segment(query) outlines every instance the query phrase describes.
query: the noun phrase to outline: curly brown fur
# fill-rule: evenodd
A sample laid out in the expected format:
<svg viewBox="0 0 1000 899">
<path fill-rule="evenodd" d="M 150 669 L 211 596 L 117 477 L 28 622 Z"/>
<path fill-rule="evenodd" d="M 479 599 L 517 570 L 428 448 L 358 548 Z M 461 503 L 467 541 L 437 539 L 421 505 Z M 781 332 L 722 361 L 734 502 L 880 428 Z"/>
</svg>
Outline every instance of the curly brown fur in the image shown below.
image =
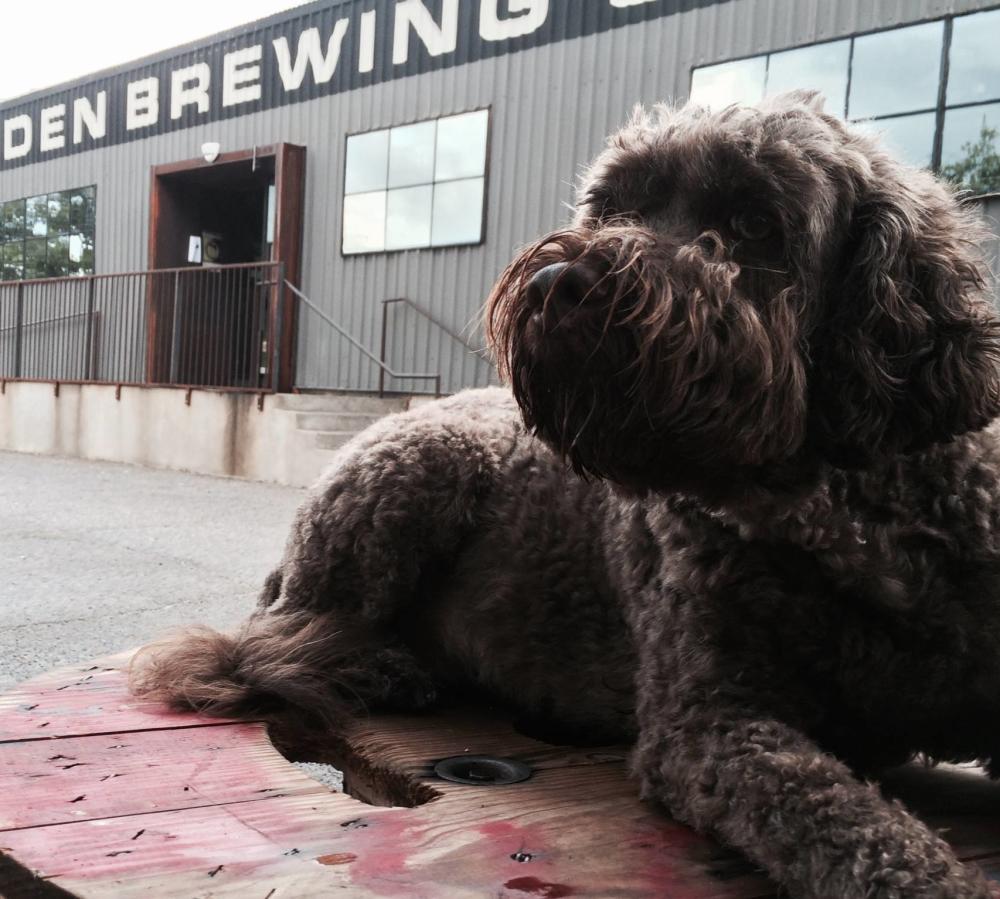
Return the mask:
<svg viewBox="0 0 1000 899">
<path fill-rule="evenodd" d="M 678 818 L 744 852 L 797 897 L 820 899 L 981 899 L 991 894 L 978 869 L 960 864 L 941 837 L 857 775 L 922 754 L 937 760 L 981 760 L 993 775 L 1000 771 L 1000 438 L 1000 326 L 988 301 L 973 221 L 929 174 L 905 167 L 801 94 L 750 108 L 660 108 L 638 115 L 610 141 L 583 181 L 574 223 L 524 249 L 499 280 L 488 307 L 488 326 L 512 390 L 471 391 L 383 421 L 346 447 L 297 514 L 285 553 L 246 629 L 232 638 L 198 632 L 137 660 L 136 689 L 179 706 L 242 715 L 292 708 L 330 720 L 365 705 L 418 705 L 454 685 L 484 689 L 522 714 L 593 738 L 634 737 L 633 767 L 643 793 Z"/>
<path fill-rule="evenodd" d="M 369 704 L 412 709 L 434 702 L 436 690 L 405 648 L 392 646 L 358 628 L 342 630 L 330 616 L 291 612 L 282 615 L 254 616 L 234 635 L 226 635 L 204 627 L 187 629 L 183 634 L 144 647 L 133 657 L 130 667 L 130 685 L 134 695 L 165 703 L 178 710 L 193 710 L 213 716 L 269 719 L 286 727 L 337 728 L 346 717 L 367 711 Z"/>
<path fill-rule="evenodd" d="M 1000 404 L 1000 331 L 985 293 L 985 271 L 976 249 L 976 225 L 932 175 L 900 165 L 872 141 L 798 98 L 760 110 L 734 106 L 710 116 L 699 106 L 640 113 L 611 142 L 586 176 L 574 227 L 542 238 L 522 253 L 502 275 L 489 302 L 487 321 L 493 344 L 528 423 L 583 471 L 662 488 L 666 458 L 711 478 L 739 467 L 758 480 L 761 467 L 814 456 L 844 464 L 860 464 L 895 451 L 910 452 L 987 424 Z M 589 288 L 555 306 L 562 285 L 573 271 L 592 272 Z M 758 240 L 734 231 L 734 216 L 760 217 L 767 231 Z M 532 291 L 532 279 L 553 262 L 568 264 L 554 283 Z"/>
</svg>

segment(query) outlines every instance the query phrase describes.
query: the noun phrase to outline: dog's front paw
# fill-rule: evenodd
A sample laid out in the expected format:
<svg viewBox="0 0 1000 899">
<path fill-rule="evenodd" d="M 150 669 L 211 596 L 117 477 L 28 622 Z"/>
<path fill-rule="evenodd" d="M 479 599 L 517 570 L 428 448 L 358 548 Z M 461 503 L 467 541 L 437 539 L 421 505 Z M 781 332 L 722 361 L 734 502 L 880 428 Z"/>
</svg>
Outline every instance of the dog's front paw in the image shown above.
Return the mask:
<svg viewBox="0 0 1000 899">
<path fill-rule="evenodd" d="M 929 871 L 910 868 L 906 870 L 887 870 L 873 880 L 868 891 L 864 894 L 866 899 L 1000 899 L 1000 885 L 989 883 L 977 867 L 953 863 L 944 871 L 937 870 Z"/>
<path fill-rule="evenodd" d="M 641 732 L 634 764 L 644 783 L 645 795 L 661 799 L 678 818 L 716 836 L 760 865 L 795 899 L 990 899 L 994 894 L 978 866 L 961 864 L 946 841 L 897 802 L 886 799 L 873 784 L 858 781 L 843 763 L 822 751 L 799 732 L 780 721 L 742 717 L 738 711 L 708 707 L 702 720 L 714 725 L 673 732 L 668 742 L 655 727 Z"/>
</svg>

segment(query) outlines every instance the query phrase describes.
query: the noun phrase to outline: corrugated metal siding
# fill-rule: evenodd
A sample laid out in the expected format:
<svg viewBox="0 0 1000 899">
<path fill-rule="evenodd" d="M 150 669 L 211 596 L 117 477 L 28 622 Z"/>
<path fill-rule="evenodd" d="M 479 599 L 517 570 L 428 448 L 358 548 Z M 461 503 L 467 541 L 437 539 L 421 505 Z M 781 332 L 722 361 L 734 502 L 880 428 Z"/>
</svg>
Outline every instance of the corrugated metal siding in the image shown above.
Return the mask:
<svg viewBox="0 0 1000 899">
<path fill-rule="evenodd" d="M 993 195 L 978 201 L 983 217 L 987 225 L 993 233 L 993 238 L 987 241 L 984 248 L 986 258 L 997 281 L 998 307 L 1000 307 L 1000 195 Z"/>
<path fill-rule="evenodd" d="M 307 295 L 374 352 L 378 350 L 381 299 L 405 295 L 478 345 L 481 340 L 477 314 L 492 283 L 518 246 L 565 221 L 575 175 L 635 104 L 685 97 L 693 65 L 842 36 L 847 34 L 997 5 L 996 0 L 845 0 L 732 0 L 611 31 L 222 121 L 0 173 L 0 200 L 93 183 L 98 184 L 97 263 L 101 272 L 144 268 L 147 260 L 149 169 L 154 165 L 198 156 L 203 141 L 216 140 L 228 151 L 287 140 L 308 147 L 303 289 Z M 482 246 L 343 258 L 339 253 L 345 135 L 486 106 L 492 107 L 486 238 Z M 401 371 L 441 370 L 446 390 L 487 382 L 489 366 L 405 308 L 396 306 L 391 312 L 389 363 Z M 298 381 L 300 386 L 374 389 L 379 378 L 376 367 L 320 322 L 306 314 L 299 335 Z M 427 383 L 412 381 L 388 385 L 400 390 L 426 390 Z"/>
</svg>

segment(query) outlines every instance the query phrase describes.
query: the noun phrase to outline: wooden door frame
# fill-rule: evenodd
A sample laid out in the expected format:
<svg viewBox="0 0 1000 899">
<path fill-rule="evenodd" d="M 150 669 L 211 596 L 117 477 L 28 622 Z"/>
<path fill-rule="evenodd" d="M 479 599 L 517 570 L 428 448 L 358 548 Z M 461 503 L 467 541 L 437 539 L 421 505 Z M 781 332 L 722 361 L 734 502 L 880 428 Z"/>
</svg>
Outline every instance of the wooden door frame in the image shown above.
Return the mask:
<svg viewBox="0 0 1000 899">
<path fill-rule="evenodd" d="M 275 173 L 275 229 L 271 260 L 284 264 L 277 269 L 289 283 L 297 287 L 301 284 L 302 249 L 305 190 L 305 147 L 283 142 L 220 154 L 212 163 L 200 158 L 152 166 L 150 176 L 149 228 L 147 253 L 148 269 L 156 269 L 165 252 L 165 234 L 161 234 L 160 226 L 165 214 L 165 204 L 162 177 L 256 159 L 274 158 Z M 293 389 L 295 380 L 297 311 L 298 305 L 282 283 L 276 286 L 277 302 L 272 304 L 271 334 L 279 334 L 277 350 L 277 389 L 284 393 Z M 149 353 L 147 359 L 147 376 L 155 382 L 158 318 L 154 303 L 150 303 L 147 342 Z"/>
</svg>

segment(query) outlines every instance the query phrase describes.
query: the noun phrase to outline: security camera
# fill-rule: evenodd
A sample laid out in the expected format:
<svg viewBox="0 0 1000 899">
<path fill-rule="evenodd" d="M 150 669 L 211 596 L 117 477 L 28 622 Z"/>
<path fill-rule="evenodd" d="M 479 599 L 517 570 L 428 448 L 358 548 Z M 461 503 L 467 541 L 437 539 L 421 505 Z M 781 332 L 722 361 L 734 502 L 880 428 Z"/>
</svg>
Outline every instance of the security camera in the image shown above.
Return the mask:
<svg viewBox="0 0 1000 899">
<path fill-rule="evenodd" d="M 217 159 L 220 153 L 220 144 L 217 142 L 207 142 L 202 144 L 201 149 L 203 157 L 207 163 L 212 163 Z"/>
</svg>

